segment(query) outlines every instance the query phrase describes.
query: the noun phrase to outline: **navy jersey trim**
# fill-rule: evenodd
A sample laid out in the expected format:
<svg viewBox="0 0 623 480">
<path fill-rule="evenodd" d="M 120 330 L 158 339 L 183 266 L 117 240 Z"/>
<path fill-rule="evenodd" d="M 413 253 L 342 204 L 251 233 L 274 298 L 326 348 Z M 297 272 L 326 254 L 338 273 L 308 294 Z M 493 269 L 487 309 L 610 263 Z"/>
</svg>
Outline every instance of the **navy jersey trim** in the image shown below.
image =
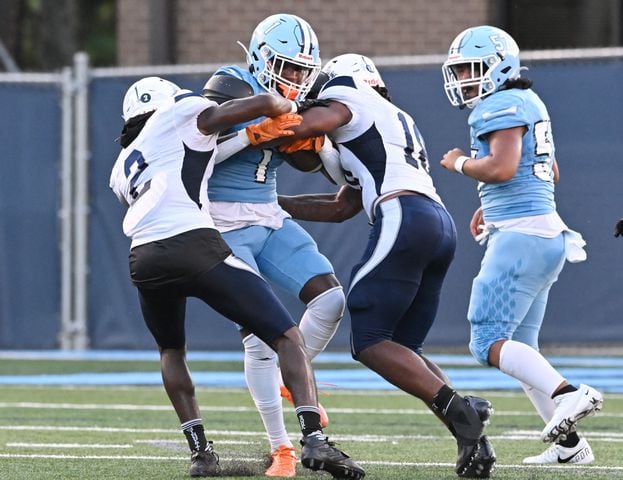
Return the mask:
<svg viewBox="0 0 623 480">
<path fill-rule="evenodd" d="M 198 97 L 206 98 L 201 95 L 195 92 L 185 92 L 187 93 L 180 94 L 174 97 L 174 99 L 176 103 L 181 100 L 185 98 L 186 98 L 195 96 Z"/>
<path fill-rule="evenodd" d="M 358 160 L 362 162 L 373 178 L 375 183 L 375 189 L 378 196 L 381 192 L 381 188 L 385 175 L 387 163 L 387 154 L 382 137 L 374 123 L 369 129 L 357 138 L 341 144 L 353 153 Z"/>
<path fill-rule="evenodd" d="M 346 76 L 338 76 L 329 80 L 323 87 L 323 91 L 331 87 L 336 86 L 344 86 L 357 89 L 352 77 Z"/>
<path fill-rule="evenodd" d="M 185 153 L 181 173 L 182 182 L 186 191 L 189 196 L 197 205 L 201 210 L 202 206 L 200 198 L 201 183 L 209 162 L 213 154 L 213 150 L 203 152 L 193 150 L 184 144 Z"/>
</svg>

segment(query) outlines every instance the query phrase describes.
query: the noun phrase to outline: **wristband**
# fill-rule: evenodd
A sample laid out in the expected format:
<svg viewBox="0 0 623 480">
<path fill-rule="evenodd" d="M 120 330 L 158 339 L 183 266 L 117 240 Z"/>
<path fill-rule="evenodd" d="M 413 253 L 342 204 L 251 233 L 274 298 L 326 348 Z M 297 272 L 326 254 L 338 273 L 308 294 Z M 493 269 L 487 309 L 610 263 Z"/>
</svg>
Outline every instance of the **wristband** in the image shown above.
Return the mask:
<svg viewBox="0 0 623 480">
<path fill-rule="evenodd" d="M 463 171 L 463 167 L 466 161 L 470 159 L 470 157 L 462 155 L 455 160 L 454 167 L 455 171 L 463 175 L 465 175 Z"/>
<path fill-rule="evenodd" d="M 298 109 L 298 105 L 296 101 L 291 100 L 287 100 L 291 103 L 291 109 L 289 113 L 297 113 Z"/>
</svg>

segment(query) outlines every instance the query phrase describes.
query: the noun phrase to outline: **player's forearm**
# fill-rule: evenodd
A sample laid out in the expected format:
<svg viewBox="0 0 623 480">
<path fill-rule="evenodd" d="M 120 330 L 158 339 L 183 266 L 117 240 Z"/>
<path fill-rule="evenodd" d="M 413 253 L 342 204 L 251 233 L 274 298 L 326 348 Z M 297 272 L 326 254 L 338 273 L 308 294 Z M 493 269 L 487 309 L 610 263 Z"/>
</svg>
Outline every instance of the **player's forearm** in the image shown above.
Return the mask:
<svg viewBox="0 0 623 480">
<path fill-rule="evenodd" d="M 199 129 L 206 135 L 225 130 L 239 123 L 244 123 L 263 116 L 272 117 L 292 111 L 292 102 L 288 100 L 269 94 L 261 94 L 251 97 L 232 100 L 224 103 L 217 107 L 208 108 L 199 115 L 198 122 Z"/>
<path fill-rule="evenodd" d="M 337 194 L 309 194 L 307 195 L 287 196 L 279 195 L 278 200 L 280 206 L 296 219 L 309 221 L 328 222 L 341 222 L 353 216 L 348 208 L 337 200 Z"/>
</svg>

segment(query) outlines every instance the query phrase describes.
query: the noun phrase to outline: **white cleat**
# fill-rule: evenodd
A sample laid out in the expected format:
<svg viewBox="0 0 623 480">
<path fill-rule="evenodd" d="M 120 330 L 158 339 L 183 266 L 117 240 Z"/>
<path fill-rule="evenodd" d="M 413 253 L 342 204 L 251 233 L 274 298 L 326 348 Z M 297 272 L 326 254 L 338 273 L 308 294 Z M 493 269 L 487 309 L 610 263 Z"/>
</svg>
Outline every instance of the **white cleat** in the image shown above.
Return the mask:
<svg viewBox="0 0 623 480">
<path fill-rule="evenodd" d="M 544 442 L 555 442 L 560 439 L 564 439 L 579 420 L 592 415 L 601 410 L 603 403 L 603 395 L 592 387 L 582 384 L 576 391 L 556 396 L 554 399 L 556 406 L 553 417 L 544 428 L 541 434 L 541 440 Z"/>
<path fill-rule="evenodd" d="M 574 447 L 565 447 L 558 444 L 552 444 L 549 448 L 539 455 L 523 458 L 523 464 L 578 464 L 591 464 L 594 460 L 594 455 L 591 448 L 586 439 L 581 438 L 578 444 Z"/>
</svg>

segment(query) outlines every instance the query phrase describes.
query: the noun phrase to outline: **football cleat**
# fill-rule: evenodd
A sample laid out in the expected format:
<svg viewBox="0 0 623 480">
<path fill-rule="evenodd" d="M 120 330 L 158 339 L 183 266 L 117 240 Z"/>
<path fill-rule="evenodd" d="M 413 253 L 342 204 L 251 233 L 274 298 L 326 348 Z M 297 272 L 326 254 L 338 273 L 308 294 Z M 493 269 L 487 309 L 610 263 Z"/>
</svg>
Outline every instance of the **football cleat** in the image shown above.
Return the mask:
<svg viewBox="0 0 623 480">
<path fill-rule="evenodd" d="M 546 425 L 541 434 L 541 440 L 544 442 L 555 442 L 560 439 L 564 439 L 573 428 L 578 421 L 586 417 L 593 415 L 602 409 L 603 401 L 603 395 L 592 387 L 582 384 L 577 391 L 559 395 L 554 397 L 554 401 L 556 405 L 553 417 Z"/>
<path fill-rule="evenodd" d="M 329 420 L 328 415 L 324 407 L 318 402 L 318 407 L 320 415 L 320 425 L 323 429 L 329 427 Z M 280 385 L 280 393 L 281 397 L 285 399 L 290 403 L 294 405 L 293 399 L 291 394 L 289 390 L 284 385 Z"/>
<path fill-rule="evenodd" d="M 567 447 L 557 444 L 552 444 L 549 448 L 539 455 L 524 458 L 522 463 L 526 464 L 589 464 L 593 462 L 595 458 L 591 448 L 586 439 L 582 438 L 575 447 Z"/>
<path fill-rule="evenodd" d="M 220 471 L 219 459 L 218 455 L 214 452 L 213 446 L 211 441 L 209 441 L 205 451 L 193 451 L 191 455 L 191 464 L 189 472 L 191 477 L 205 477 L 218 475 Z"/>
<path fill-rule="evenodd" d="M 466 439 L 457 437 L 458 455 L 455 471 L 460 478 L 489 478 L 491 473 L 495 470 L 496 455 L 493 446 L 485 435 L 481 435 L 475 445 Z M 475 426 L 483 430 L 485 426 L 489 424 L 490 418 L 494 411 L 491 402 L 481 397 L 469 396 L 465 396 L 463 399 L 468 407 L 470 407 L 477 413 L 480 424 Z"/>
<path fill-rule="evenodd" d="M 459 446 L 459 455 L 455 470 L 458 476 L 462 478 L 488 478 L 495 470 L 496 455 L 493 447 L 486 436 L 483 435 L 476 446 Z"/>
<path fill-rule="evenodd" d="M 278 477 L 291 478 L 296 476 L 296 469 L 297 457 L 294 448 L 284 445 L 280 445 L 272 454 L 272 463 L 265 473 L 266 476 L 271 477 Z"/>
<path fill-rule="evenodd" d="M 470 396 L 463 396 L 464 400 L 477 412 L 481 422 L 485 426 L 489 424 L 491 415 L 495 412 L 490 401 L 480 397 Z"/>
<path fill-rule="evenodd" d="M 300 442 L 302 447 L 301 454 L 301 462 L 304 467 L 316 471 L 320 470 L 330 473 L 334 479 L 353 479 L 357 480 L 365 478 L 365 471 L 347 455 L 343 452 L 336 448 L 334 442 L 329 442 L 327 437 L 322 435 L 312 434 L 302 438 Z"/>
</svg>

